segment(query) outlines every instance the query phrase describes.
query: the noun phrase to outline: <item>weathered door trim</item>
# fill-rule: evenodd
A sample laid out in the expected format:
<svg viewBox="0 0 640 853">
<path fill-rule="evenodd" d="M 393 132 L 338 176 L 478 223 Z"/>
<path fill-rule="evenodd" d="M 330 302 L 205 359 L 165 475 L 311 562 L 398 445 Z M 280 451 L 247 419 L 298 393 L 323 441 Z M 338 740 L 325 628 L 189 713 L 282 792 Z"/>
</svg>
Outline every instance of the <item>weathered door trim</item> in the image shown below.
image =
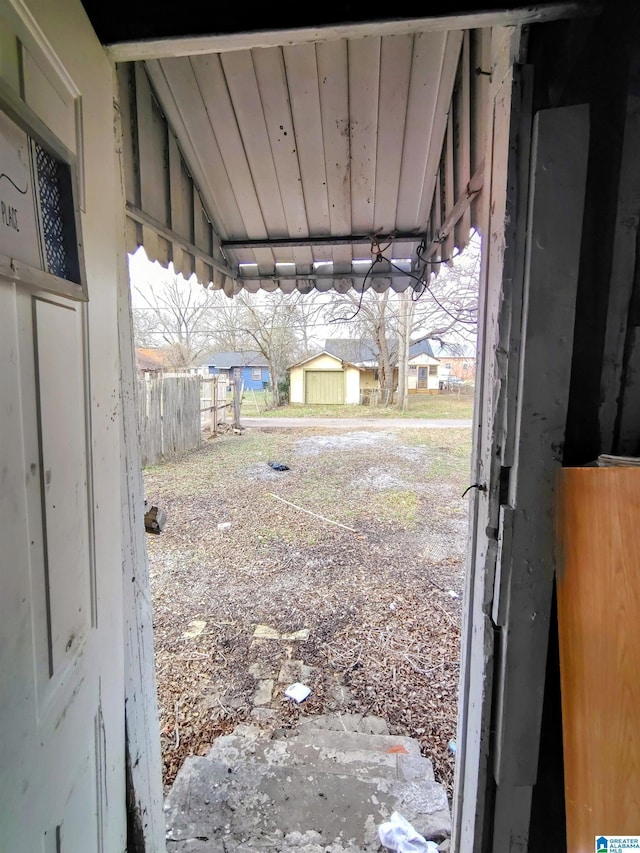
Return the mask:
<svg viewBox="0 0 640 853">
<path fill-rule="evenodd" d="M 537 773 L 554 568 L 553 505 L 555 472 L 561 466 L 570 377 L 589 135 L 588 107 L 580 106 L 538 112 L 531 136 L 531 70 L 514 67 L 507 158 L 504 146 L 504 91 L 495 95 L 490 211 L 485 243 L 482 332 L 484 346 L 478 404 L 479 422 L 475 438 L 474 478 L 485 488 L 474 497 L 474 545 L 469 566 L 459 722 L 460 760 L 456 782 L 454 844 L 455 853 L 521 851 L 527 850 L 532 793 Z M 506 160 L 506 184 L 500 182 L 500 157 Z"/>
</svg>

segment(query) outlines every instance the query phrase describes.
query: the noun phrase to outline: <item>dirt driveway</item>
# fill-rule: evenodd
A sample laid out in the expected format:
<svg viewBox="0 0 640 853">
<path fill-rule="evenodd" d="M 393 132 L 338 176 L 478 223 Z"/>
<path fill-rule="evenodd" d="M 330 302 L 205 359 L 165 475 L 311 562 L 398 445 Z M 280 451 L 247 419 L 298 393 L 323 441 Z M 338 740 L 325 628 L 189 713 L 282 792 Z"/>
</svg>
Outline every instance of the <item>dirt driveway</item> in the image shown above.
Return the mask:
<svg viewBox="0 0 640 853">
<path fill-rule="evenodd" d="M 437 778 L 451 787 L 453 762 L 448 742 L 455 736 L 461 595 L 468 503 L 460 497 L 469 477 L 470 429 L 356 429 L 342 422 L 339 430 L 293 429 L 220 437 L 176 462 L 146 470 L 146 499 L 167 509 L 169 523 L 161 536 L 148 536 L 165 781 L 169 786 L 186 755 L 206 753 L 212 740 L 240 720 L 253 719 L 272 726 L 293 726 L 299 716 L 338 710 L 380 714 L 395 732 L 415 736 L 434 763 Z M 307 702 L 298 706 L 283 696 L 285 687 L 300 680 L 313 690 Z M 267 463 L 274 460 L 288 464 L 289 471 L 275 472 Z"/>
</svg>

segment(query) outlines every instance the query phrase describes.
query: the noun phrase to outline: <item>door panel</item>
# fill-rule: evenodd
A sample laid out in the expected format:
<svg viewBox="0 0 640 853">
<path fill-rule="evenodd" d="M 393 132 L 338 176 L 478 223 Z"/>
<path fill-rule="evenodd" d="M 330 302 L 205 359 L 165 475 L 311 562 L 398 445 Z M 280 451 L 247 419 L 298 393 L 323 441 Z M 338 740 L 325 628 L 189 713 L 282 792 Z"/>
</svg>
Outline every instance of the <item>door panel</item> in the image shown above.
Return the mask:
<svg viewBox="0 0 640 853">
<path fill-rule="evenodd" d="M 48 608 L 48 652 L 51 674 L 56 672 L 68 656 L 76 652 L 92 621 L 91 606 L 92 568 L 89 549 L 89 525 L 82 334 L 81 306 L 34 298 L 33 303 L 37 380 L 44 526 L 46 534 L 46 553 L 44 570 Z"/>
<path fill-rule="evenodd" d="M 345 391 L 345 376 L 344 371 L 306 371 L 305 375 L 306 403 L 311 405 L 320 404 L 343 404 Z"/>
<path fill-rule="evenodd" d="M 101 705 L 101 679 L 109 660 L 108 644 L 99 641 L 93 597 L 93 572 L 85 381 L 84 305 L 31 291 L 28 287 L 0 278 L 0 333 L 5 367 L 0 385 L 2 439 L 0 469 L 3 473 L 0 525 L 3 559 L 0 601 L 0 763 L 0 851 L 15 853 L 39 850 L 61 853 L 102 853 L 104 730 Z"/>
</svg>

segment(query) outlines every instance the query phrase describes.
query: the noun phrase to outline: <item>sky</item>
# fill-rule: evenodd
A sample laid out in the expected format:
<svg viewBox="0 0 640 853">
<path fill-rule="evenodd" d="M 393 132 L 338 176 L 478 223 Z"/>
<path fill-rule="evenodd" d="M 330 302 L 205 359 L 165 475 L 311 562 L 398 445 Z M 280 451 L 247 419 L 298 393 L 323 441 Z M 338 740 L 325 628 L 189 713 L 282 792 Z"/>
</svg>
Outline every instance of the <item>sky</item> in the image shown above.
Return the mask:
<svg viewBox="0 0 640 853">
<path fill-rule="evenodd" d="M 162 291 L 164 281 L 173 274 L 173 265 L 169 264 L 169 272 L 157 262 L 150 262 L 141 246 L 135 254 L 129 255 L 129 265 L 132 305 L 136 310 L 149 310 L 144 294 L 149 294 L 149 283 L 158 292 Z M 477 260 L 479 256 L 480 238 L 478 234 L 473 234 L 468 248 L 456 261 L 455 267 L 460 270 L 468 269 L 470 274 L 479 274 L 479 265 Z M 351 337 L 353 333 L 353 325 L 346 323 L 321 324 L 314 330 L 313 337 L 319 342 L 330 337 Z M 186 281 L 180 273 L 177 281 L 185 287 L 201 288 L 194 274 Z M 322 295 L 328 303 L 335 297 L 335 292 Z M 268 298 L 268 294 L 264 293 L 256 298 Z M 441 275 L 447 275 L 446 268 Z M 476 269 L 471 268 L 475 264 Z"/>
</svg>

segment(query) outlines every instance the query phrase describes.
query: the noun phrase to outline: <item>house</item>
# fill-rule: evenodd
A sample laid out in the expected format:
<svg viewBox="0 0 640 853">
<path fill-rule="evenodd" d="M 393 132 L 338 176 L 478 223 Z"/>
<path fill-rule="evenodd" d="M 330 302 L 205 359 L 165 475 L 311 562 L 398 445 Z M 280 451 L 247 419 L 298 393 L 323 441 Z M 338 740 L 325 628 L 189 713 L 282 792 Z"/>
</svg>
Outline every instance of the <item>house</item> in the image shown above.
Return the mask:
<svg viewBox="0 0 640 853">
<path fill-rule="evenodd" d="M 365 392 L 379 389 L 379 369 L 378 362 L 379 354 L 373 342 L 361 339 L 337 338 L 325 339 L 324 351 L 356 366 L 360 369 L 359 377 L 359 392 Z"/>
<path fill-rule="evenodd" d="M 430 345 L 434 355 L 440 362 L 438 376 L 440 380 L 446 380 L 455 377 L 465 382 L 471 382 L 475 381 L 476 359 L 476 347 L 467 343 L 455 344 L 453 345 L 438 341 L 431 341 Z"/>
<path fill-rule="evenodd" d="M 434 356 L 428 339 L 410 344 L 408 365 L 407 384 L 409 394 L 437 393 L 440 388 L 438 380 L 439 362 Z"/>
<path fill-rule="evenodd" d="M 360 368 L 360 394 L 380 390 L 379 375 L 379 353 L 373 342 L 359 339 L 326 339 L 325 344 L 325 351 L 350 362 Z M 433 356 L 429 341 L 425 340 L 409 345 L 408 384 L 409 393 L 435 393 L 439 390 L 438 377 L 439 360 Z M 391 358 L 393 374 L 393 386 L 395 390 L 398 381 L 397 352 L 391 342 Z"/>
<path fill-rule="evenodd" d="M 290 404 L 331 405 L 358 404 L 360 400 L 360 380 L 363 369 L 340 358 L 332 353 L 324 351 L 289 367 L 290 383 Z"/>
<path fill-rule="evenodd" d="M 216 352 L 208 354 L 201 362 L 201 371 L 204 376 L 218 375 L 227 379 L 229 385 L 239 376 L 246 390 L 262 390 L 270 384 L 270 374 L 268 360 L 259 352 L 253 351 L 249 352 Z"/>
<path fill-rule="evenodd" d="M 165 352 L 162 348 L 140 347 L 136 347 L 135 354 L 137 371 L 142 375 L 149 376 L 156 376 L 162 373 L 166 368 Z"/>
<path fill-rule="evenodd" d="M 166 850 L 141 473 L 135 414 L 135 368 L 126 254 L 142 244 L 151 257 L 231 296 L 245 289 L 293 293 L 364 287 L 404 291 L 418 284 L 390 261 L 411 258 L 427 276 L 463 248 L 473 227 L 481 234 L 477 421 L 470 482 L 470 541 L 464 601 L 452 849 L 459 853 L 566 851 L 567 832 L 587 834 L 569 850 L 588 850 L 606 826 L 618 835 L 637 833 L 637 803 L 620 818 L 610 816 L 626 792 L 640 791 L 637 714 L 624 721 L 613 698 L 594 732 L 611 749 L 605 761 L 582 768 L 600 798 L 591 807 L 565 792 L 565 773 L 590 734 L 562 714 L 556 593 L 564 574 L 553 521 L 562 468 L 585 466 L 601 454 L 640 454 L 640 365 L 638 243 L 640 227 L 639 23 L 636 3 L 438 0 L 420 12 L 400 3 L 382 17 L 369 6 L 331 4 L 246 7 L 188 2 L 152 10 L 141 0 L 5 0 L 1 6 L 0 167 L 0 537 L 3 561 L 0 601 L 0 822 L 3 848 L 15 853 L 54 849 L 72 853 L 162 853 Z M 602 661 L 623 646 L 606 595 L 589 616 Z M 636 658 L 625 651 L 610 669 L 637 711 L 625 662 Z M 629 603 L 639 596 L 638 572 L 623 575 Z M 615 530 L 618 516 L 601 507 L 592 517 Z M 628 732 L 617 749 L 614 732 Z"/>
</svg>

